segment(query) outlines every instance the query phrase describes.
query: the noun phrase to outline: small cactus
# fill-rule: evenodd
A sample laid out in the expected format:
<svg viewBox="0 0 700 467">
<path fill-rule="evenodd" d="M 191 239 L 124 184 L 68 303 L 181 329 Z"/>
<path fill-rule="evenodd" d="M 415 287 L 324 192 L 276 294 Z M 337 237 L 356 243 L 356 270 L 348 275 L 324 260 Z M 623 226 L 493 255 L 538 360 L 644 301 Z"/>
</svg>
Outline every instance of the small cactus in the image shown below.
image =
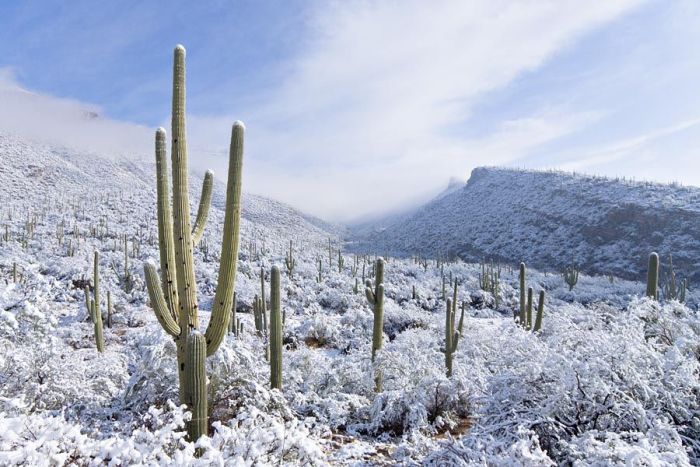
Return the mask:
<svg viewBox="0 0 700 467">
<path fill-rule="evenodd" d="M 446 374 L 448 378 L 452 376 L 453 368 L 453 358 L 459 341 L 460 333 L 455 331 L 455 306 L 452 302 L 452 298 L 448 298 L 446 302 L 445 341 L 445 354 Z M 459 323 L 458 329 L 462 329 L 464 316 L 464 307 L 462 307 L 462 311 Z"/>
<path fill-rule="evenodd" d="M 515 314 L 515 318 L 518 319 L 521 324 L 525 323 L 526 319 L 526 290 L 525 286 L 526 278 L 526 267 L 524 262 L 520 262 L 519 275 L 520 297 L 520 305 L 519 314 Z"/>
<path fill-rule="evenodd" d="M 290 240 L 289 245 L 289 250 L 285 258 L 285 264 L 288 274 L 291 280 L 293 277 L 293 271 L 295 267 L 296 264 L 295 260 L 293 256 L 293 245 L 292 240 Z"/>
<path fill-rule="evenodd" d="M 543 319 L 544 306 L 545 296 L 545 291 L 541 289 L 539 296 L 539 300 L 537 310 L 537 314 L 534 326 L 532 327 L 533 332 L 537 332 L 541 330 L 542 323 Z"/>
<path fill-rule="evenodd" d="M 648 267 L 647 282 L 646 296 L 656 300 L 658 299 L 658 287 L 659 265 L 659 257 L 657 253 L 654 252 L 649 255 Z"/>
<path fill-rule="evenodd" d="M 569 291 L 572 291 L 574 287 L 577 283 L 579 275 L 579 270 L 576 265 L 572 264 L 571 266 L 567 266 L 563 273 L 563 277 L 566 283 L 569 287 Z"/>
</svg>

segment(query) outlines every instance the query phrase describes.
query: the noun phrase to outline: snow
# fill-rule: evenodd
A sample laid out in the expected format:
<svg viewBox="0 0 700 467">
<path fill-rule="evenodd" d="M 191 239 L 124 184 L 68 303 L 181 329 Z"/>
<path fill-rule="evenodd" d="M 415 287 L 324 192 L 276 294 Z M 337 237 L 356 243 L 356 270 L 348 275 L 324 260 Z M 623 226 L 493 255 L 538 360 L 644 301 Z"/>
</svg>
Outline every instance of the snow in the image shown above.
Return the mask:
<svg viewBox="0 0 700 467">
<path fill-rule="evenodd" d="M 426 269 L 411 259 L 386 258 L 384 345 L 375 362 L 383 377 L 382 391 L 376 395 L 371 355 L 372 313 L 362 292 L 354 294 L 353 255 L 345 253 L 345 268 L 338 272 L 337 252 L 347 231 L 260 196 L 244 194 L 240 255 L 237 279 L 238 315 L 245 325 L 241 337 L 229 335 L 207 363 L 212 430 L 196 444 L 186 441 L 184 426 L 190 414 L 179 406 L 174 342 L 161 328 L 148 304 L 142 273 L 144 262 L 158 258 L 153 161 L 117 160 L 35 144 L 0 134 L 0 180 L 4 196 L 0 212 L 0 238 L 7 224 L 12 239 L 0 242 L 0 465 L 491 465 L 688 465 L 700 463 L 700 317 L 695 307 L 699 294 L 691 287 L 688 304 L 643 299 L 645 283 L 582 274 L 572 292 L 559 275 L 528 268 L 527 285 L 547 293 L 543 330 L 538 335 L 521 329 L 511 319 L 518 300 L 518 272 L 503 266 L 499 308 L 490 293 L 479 290 L 479 265 L 459 261 L 444 264 L 445 274 L 460 278 L 459 299 L 470 304 L 454 359 L 454 376 L 446 378 L 444 363 L 444 307 L 441 272 L 433 260 Z M 270 267 L 283 263 L 292 239 L 296 263 L 293 281 L 282 267 L 282 303 L 285 313 L 282 391 L 270 390 L 264 339 L 255 335 L 250 303 L 260 289 L 259 268 L 265 268 L 268 298 Z M 205 233 L 206 248 L 194 248 L 202 330 L 207 324 L 218 271 L 224 186 L 215 182 L 212 207 Z M 83 290 L 72 283 L 92 276 L 92 251 L 100 249 L 102 311 L 106 313 L 106 294 L 110 290 L 114 307 L 113 328 L 105 328 L 105 353 L 96 353 L 92 323 L 87 321 Z M 129 238 L 131 288 L 124 281 L 123 233 Z M 192 204 L 197 204 L 202 177 L 191 176 Z M 27 221 L 36 219 L 36 228 L 21 245 Z M 334 246 L 333 267 L 328 266 L 328 238 Z M 323 282 L 316 282 L 318 258 L 323 262 Z M 12 282 L 12 264 L 16 263 L 22 280 Z M 57 225 L 62 222 L 64 234 L 60 244 Z M 204 448 L 202 458 L 194 457 L 197 447 Z M 69 239 L 76 253 L 68 256 Z M 136 237 L 141 245 L 132 252 Z"/>
</svg>

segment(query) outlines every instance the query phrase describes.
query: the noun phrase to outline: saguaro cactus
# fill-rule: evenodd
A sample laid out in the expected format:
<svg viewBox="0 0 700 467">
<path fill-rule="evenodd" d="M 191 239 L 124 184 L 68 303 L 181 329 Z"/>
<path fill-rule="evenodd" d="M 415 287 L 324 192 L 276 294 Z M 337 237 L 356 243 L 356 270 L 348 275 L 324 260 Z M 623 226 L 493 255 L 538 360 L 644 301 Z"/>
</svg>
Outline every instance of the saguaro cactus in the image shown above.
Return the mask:
<svg viewBox="0 0 700 467">
<path fill-rule="evenodd" d="M 453 369 L 453 357 L 457 347 L 460 335 L 461 329 L 463 328 L 464 310 L 463 306 L 458 327 L 460 332 L 455 332 L 455 307 L 452 301 L 449 297 L 446 302 L 445 341 L 445 354 L 446 374 L 448 378 L 451 377 Z"/>
<path fill-rule="evenodd" d="M 94 253 L 94 283 L 93 298 L 91 302 L 91 314 L 94 325 L 94 329 L 96 342 L 96 346 L 99 353 L 104 351 L 104 345 L 103 324 L 100 307 L 99 284 L 99 254 L 96 250 Z"/>
<path fill-rule="evenodd" d="M 369 278 L 366 282 L 365 292 L 368 302 L 373 308 L 374 318 L 373 329 L 372 350 L 371 359 L 374 363 L 377 352 L 382 348 L 383 334 L 383 313 L 384 291 L 383 279 L 384 277 L 384 262 L 383 258 L 377 258 L 375 265 L 375 278 L 374 291 L 372 288 L 372 284 Z M 375 380 L 377 392 L 381 391 L 381 374 L 377 373 Z"/>
<path fill-rule="evenodd" d="M 649 255 L 648 267 L 647 286 L 646 295 L 651 298 L 658 299 L 658 287 L 659 265 L 659 257 L 657 253 L 654 252 Z"/>
<path fill-rule="evenodd" d="M 283 331 L 282 324 L 281 301 L 280 292 L 280 271 L 277 266 L 273 266 L 271 272 L 270 295 L 271 302 L 270 307 L 270 359 L 271 377 L 270 375 L 271 389 L 282 389 L 282 335 Z"/>
<path fill-rule="evenodd" d="M 579 274 L 579 270 L 577 266 L 572 264 L 572 265 L 567 267 L 563 273 L 563 277 L 566 283 L 569 287 L 569 291 L 572 291 L 574 287 L 577 283 Z"/>
<path fill-rule="evenodd" d="M 295 260 L 293 256 L 293 244 L 292 240 L 290 240 L 289 245 L 289 250 L 285 258 L 285 265 L 288 272 L 288 274 L 291 280 L 293 277 L 293 271 L 296 264 Z"/>
<path fill-rule="evenodd" d="M 521 324 L 525 323 L 526 317 L 526 290 L 525 286 L 526 278 L 526 267 L 524 262 L 520 262 L 519 274 L 520 296 L 520 305 L 519 314 L 514 317 L 518 318 L 519 315 L 519 320 Z"/>
<path fill-rule="evenodd" d="M 544 308 L 545 295 L 545 291 L 541 290 L 539 295 L 539 299 L 536 318 L 535 323 L 533 328 L 533 332 L 537 332 L 540 331 L 542 325 Z"/>
<path fill-rule="evenodd" d="M 159 129 L 156 133 L 156 155 L 159 243 L 161 251 L 161 274 L 159 278 L 154 264 L 146 263 L 144 267 L 149 296 L 156 316 L 163 328 L 176 342 L 181 401 L 188 405 L 194 414 L 189 436 L 194 440 L 206 431 L 206 410 L 201 411 L 201 407 L 206 407 L 206 390 L 193 390 L 193 381 L 204 381 L 204 355 L 209 356 L 216 352 L 227 331 L 232 307 L 237 265 L 241 203 L 241 179 L 243 152 L 244 126 L 240 121 L 233 124 L 230 145 L 225 214 L 219 274 L 210 321 L 204 336 L 196 333 L 199 325 L 193 253 L 194 241 L 199 234 L 191 229 L 188 183 L 188 164 L 185 119 L 185 48 L 177 45 L 174 52 L 171 159 L 172 163 L 172 212 L 170 212 L 167 179 L 167 162 L 165 156 L 165 130 Z M 206 193 L 201 197 L 206 201 Z"/>
</svg>

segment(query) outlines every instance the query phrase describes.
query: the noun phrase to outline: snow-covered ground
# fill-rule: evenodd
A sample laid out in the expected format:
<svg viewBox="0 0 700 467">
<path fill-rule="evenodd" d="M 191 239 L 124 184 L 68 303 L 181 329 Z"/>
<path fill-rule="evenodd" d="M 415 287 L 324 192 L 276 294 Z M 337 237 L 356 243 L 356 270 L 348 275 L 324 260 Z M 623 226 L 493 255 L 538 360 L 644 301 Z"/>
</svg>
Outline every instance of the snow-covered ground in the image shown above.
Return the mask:
<svg viewBox="0 0 700 467">
<path fill-rule="evenodd" d="M 259 196 L 245 195 L 237 289 L 238 315 L 245 325 L 242 336 L 228 335 L 218 352 L 207 360 L 212 428 L 202 458 L 194 458 L 195 446 L 185 441 L 184 420 L 190 415 L 177 405 L 178 394 L 174 342 L 161 328 L 149 306 L 142 274 L 143 261 L 158 258 L 155 216 L 155 187 L 152 163 L 109 159 L 40 146 L 5 136 L 0 137 L 0 237 L 0 465 L 394 465 L 557 465 L 687 465 L 700 463 L 700 317 L 695 309 L 700 296 L 693 286 L 688 299 L 693 309 L 676 302 L 659 303 L 643 298 L 645 283 L 582 275 L 572 292 L 559 275 L 528 270 L 528 285 L 547 293 L 543 330 L 538 335 L 519 328 L 511 318 L 518 305 L 518 273 L 503 265 L 500 304 L 478 286 L 479 264 L 445 263 L 444 274 L 459 279 L 459 300 L 469 304 L 450 379 L 445 374 L 442 272 L 433 260 L 426 268 L 411 259 L 386 258 L 384 344 L 376 362 L 383 376 L 382 392 L 375 394 L 371 352 L 372 313 L 362 292 L 354 293 L 353 255 L 344 253 L 344 270 L 338 271 L 337 256 L 343 230 Z M 281 267 L 291 239 L 297 263 L 293 278 L 282 276 L 282 303 L 285 313 L 282 391 L 270 390 L 264 340 L 255 335 L 250 303 L 260 291 L 259 268 Z M 195 264 L 204 329 L 216 282 L 223 217 L 219 185 L 206 230 L 207 251 L 195 249 Z M 91 277 L 92 253 L 100 250 L 102 310 L 109 290 L 114 307 L 113 326 L 105 329 L 106 352 L 96 352 L 92 324 L 86 320 L 84 293 L 72 282 Z M 125 291 L 122 234 L 129 239 L 128 267 L 134 286 Z M 192 176 L 193 203 L 197 201 L 200 179 Z M 23 238 L 27 221 L 37 221 L 32 234 Z M 328 238 L 336 250 L 329 268 Z M 322 282 L 317 282 L 319 257 L 323 263 Z M 364 258 L 360 256 L 357 276 L 361 276 Z M 11 275 L 16 262 L 18 282 Z M 3 241 L 7 225 L 11 240 Z M 76 253 L 68 256 L 68 241 Z"/>
</svg>

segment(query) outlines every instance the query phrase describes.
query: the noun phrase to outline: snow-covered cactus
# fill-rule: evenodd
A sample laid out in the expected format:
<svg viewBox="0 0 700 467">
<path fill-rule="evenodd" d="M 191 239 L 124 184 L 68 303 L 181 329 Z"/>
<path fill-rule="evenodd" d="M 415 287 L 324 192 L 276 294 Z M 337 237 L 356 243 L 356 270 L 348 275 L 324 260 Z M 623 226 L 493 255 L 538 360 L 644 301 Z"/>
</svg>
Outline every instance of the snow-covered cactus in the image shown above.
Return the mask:
<svg viewBox="0 0 700 467">
<path fill-rule="evenodd" d="M 373 307 L 373 312 L 374 316 L 371 360 L 374 362 L 377 352 L 382 349 L 383 337 L 383 313 L 384 291 L 383 279 L 384 277 L 384 262 L 383 258 L 377 258 L 375 265 L 375 279 L 374 290 L 370 279 L 366 281 L 365 293 L 369 304 Z M 378 393 L 381 388 L 381 377 L 378 373 L 375 380 Z"/>
<path fill-rule="evenodd" d="M 318 260 L 317 271 L 318 269 L 317 283 L 321 283 L 322 281 L 322 261 L 320 257 Z"/>
<path fill-rule="evenodd" d="M 110 328 L 112 327 L 112 308 L 111 293 L 109 290 L 107 293 L 107 310 L 108 308 L 107 315 L 107 327 Z"/>
<path fill-rule="evenodd" d="M 650 254 L 648 264 L 647 285 L 646 294 L 649 298 L 658 299 L 658 286 L 659 264 L 659 258 L 658 253 L 654 252 Z"/>
<path fill-rule="evenodd" d="M 526 317 L 526 291 L 525 287 L 526 277 L 526 267 L 524 262 L 520 262 L 519 275 L 520 297 L 520 305 L 519 314 L 520 315 L 516 314 L 516 320 L 518 317 L 521 324 L 525 323 Z"/>
<path fill-rule="evenodd" d="M 175 339 L 177 346 L 178 371 L 180 382 L 180 397 L 194 412 L 202 409 L 197 399 L 207 391 L 194 391 L 186 398 L 187 375 L 200 375 L 193 379 L 204 381 L 204 352 L 208 357 L 217 351 L 227 331 L 233 302 L 238 255 L 241 202 L 241 183 L 244 131 L 244 125 L 239 122 L 233 124 L 231 135 L 224 224 L 219 274 L 210 320 L 204 336 L 196 333 L 199 326 L 197 290 L 194 269 L 193 249 L 199 232 L 191 229 L 185 113 L 185 48 L 178 45 L 174 50 L 171 159 L 172 163 L 172 212 L 170 210 L 167 180 L 167 162 L 165 158 L 165 130 L 159 129 L 156 133 L 156 146 L 159 244 L 161 249 L 161 277 L 157 274 L 155 265 L 146 262 L 144 268 L 151 304 L 163 329 Z M 192 440 L 206 432 L 206 419 L 197 427 L 191 427 Z M 196 226 L 203 226 L 206 209 L 202 206 Z M 191 426 L 201 422 L 197 418 L 206 418 L 206 401 L 205 410 L 194 417 Z M 186 356 L 186 350 L 191 348 L 193 355 Z M 203 193 L 204 202 L 208 205 L 207 194 Z M 205 177 L 205 193 L 209 183 Z"/>
<path fill-rule="evenodd" d="M 672 255 L 669 255 L 669 263 L 668 272 L 666 273 L 665 282 L 662 289 L 664 298 L 666 300 L 677 300 L 682 303 L 685 302 L 686 291 L 688 283 L 687 279 L 677 281 L 672 259 Z"/>
<path fill-rule="evenodd" d="M 579 274 L 579 270 L 576 266 L 572 264 L 571 266 L 567 266 L 563 273 L 563 277 L 566 283 L 569 287 L 569 291 L 572 291 L 574 287 L 577 283 Z"/>
<path fill-rule="evenodd" d="M 526 330 L 530 330 L 532 326 L 532 320 L 533 298 L 533 288 L 529 287 L 527 291 L 527 297 L 526 316 L 526 320 L 523 324 Z"/>
<path fill-rule="evenodd" d="M 536 320 L 532 329 L 534 333 L 540 331 L 542 325 L 544 308 L 545 295 L 545 291 L 541 290 L 539 295 L 539 299 Z"/>
<path fill-rule="evenodd" d="M 94 253 L 94 281 L 93 298 L 91 304 L 91 314 L 94 325 L 94 329 L 96 342 L 96 346 L 99 353 L 104 351 L 104 344 L 103 325 L 100 307 L 99 284 L 99 254 L 96 250 Z"/>
<path fill-rule="evenodd" d="M 229 322 L 229 333 L 233 333 L 234 335 L 238 335 L 238 326 L 236 313 L 237 303 L 237 294 L 234 290 L 233 303 L 231 309 L 231 316 Z"/>
<path fill-rule="evenodd" d="M 280 271 L 277 266 L 273 266 L 271 272 L 270 297 L 271 301 L 270 308 L 270 365 L 271 373 L 270 380 L 272 389 L 282 389 L 282 335 L 283 331 L 282 324 L 281 301 L 280 290 Z"/>
<path fill-rule="evenodd" d="M 460 333 L 455 331 L 455 307 L 451 298 L 448 298 L 446 302 L 445 339 L 445 354 L 446 374 L 448 378 L 452 376 L 453 366 L 453 357 L 459 341 Z M 458 327 L 461 330 L 463 326 L 464 312 L 464 307 L 462 307 L 462 311 Z"/>
<path fill-rule="evenodd" d="M 342 255 L 340 250 L 338 250 L 338 272 L 341 274 L 344 266 L 344 259 Z"/>
<path fill-rule="evenodd" d="M 290 240 L 289 245 L 289 250 L 285 258 L 285 265 L 290 279 L 293 278 L 293 271 L 296 264 L 295 260 L 293 256 L 293 245 L 292 240 Z"/>
</svg>

